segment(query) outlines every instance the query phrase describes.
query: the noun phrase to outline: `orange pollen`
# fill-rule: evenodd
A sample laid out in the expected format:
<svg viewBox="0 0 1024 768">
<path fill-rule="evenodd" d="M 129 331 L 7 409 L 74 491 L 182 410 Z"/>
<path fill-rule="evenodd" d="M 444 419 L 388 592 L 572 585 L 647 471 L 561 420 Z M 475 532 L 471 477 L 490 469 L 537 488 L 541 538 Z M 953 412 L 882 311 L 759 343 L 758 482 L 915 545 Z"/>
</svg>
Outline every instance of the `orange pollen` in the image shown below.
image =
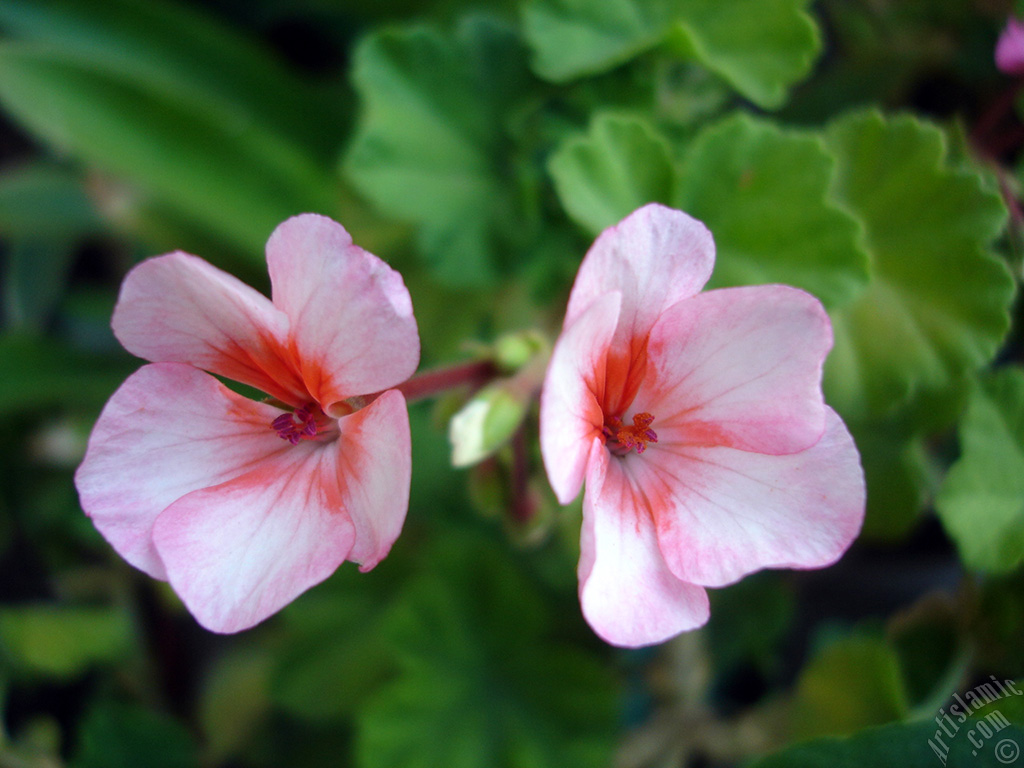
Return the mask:
<svg viewBox="0 0 1024 768">
<path fill-rule="evenodd" d="M 613 452 L 623 455 L 634 449 L 638 455 L 644 453 L 648 443 L 654 443 L 658 441 L 657 435 L 650 427 L 654 420 L 654 416 L 646 412 L 633 415 L 633 426 L 625 426 L 621 420 L 615 417 L 610 418 L 603 431 L 609 442 L 609 446 Z"/>
</svg>

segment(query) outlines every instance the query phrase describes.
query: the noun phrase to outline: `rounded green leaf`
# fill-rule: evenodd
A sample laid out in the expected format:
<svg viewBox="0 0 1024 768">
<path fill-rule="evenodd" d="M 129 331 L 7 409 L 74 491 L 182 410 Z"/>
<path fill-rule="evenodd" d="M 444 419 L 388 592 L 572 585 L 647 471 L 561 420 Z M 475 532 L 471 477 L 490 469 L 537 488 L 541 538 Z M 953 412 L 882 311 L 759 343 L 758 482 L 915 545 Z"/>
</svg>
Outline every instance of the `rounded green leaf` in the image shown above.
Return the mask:
<svg viewBox="0 0 1024 768">
<path fill-rule="evenodd" d="M 988 250 L 1005 223 L 1005 209 L 997 193 L 985 187 L 980 173 L 949 166 L 944 134 L 934 126 L 908 115 L 887 119 L 875 111 L 848 115 L 830 126 L 826 141 L 838 160 L 834 196 L 862 221 L 873 273 L 871 284 L 855 301 L 832 312 L 836 344 L 826 364 L 825 381 L 828 400 L 847 418 L 863 419 L 888 412 L 919 392 L 949 390 L 965 372 L 977 369 L 991 360 L 1007 331 L 1014 286 L 1008 268 Z"/>
<path fill-rule="evenodd" d="M 699 61 L 731 83 L 737 91 L 761 107 L 774 108 L 784 104 L 789 88 L 808 74 L 821 49 L 821 40 L 815 20 L 805 10 L 809 0 L 678 0 L 680 14 L 672 36 Z"/>
<path fill-rule="evenodd" d="M 401 765 L 407 768 L 478 768 L 482 766 L 529 766 L 533 768 L 598 767 L 607 765 L 615 732 L 614 684 L 606 668 L 587 652 L 549 637 L 550 610 L 536 588 L 497 546 L 480 537 L 446 535 L 433 554 L 434 566 L 413 585 L 385 635 L 398 651 L 402 672 L 370 698 L 359 715 L 358 764 L 366 768 Z"/>
<path fill-rule="evenodd" d="M 963 561 L 970 568 L 987 571 L 1002 572 L 1017 568 L 1024 560 L 1024 370 L 1017 368 L 1005 369 L 983 381 L 971 394 L 966 413 L 959 429 L 961 456 L 950 470 L 936 499 L 936 508 L 946 530 L 956 543 Z"/>
<path fill-rule="evenodd" d="M 426 26 L 378 31 L 365 39 L 355 48 L 352 74 L 353 84 L 362 99 L 362 114 L 345 162 L 346 173 L 358 190 L 384 212 L 421 225 L 419 243 L 435 275 L 451 285 L 485 285 L 494 279 L 495 263 L 493 256 L 495 231 L 508 224 L 508 182 L 501 175 L 509 153 L 502 151 L 503 129 L 501 115 L 522 87 L 526 73 L 525 56 L 513 34 L 498 24 L 470 18 L 451 36 Z"/>
<path fill-rule="evenodd" d="M 896 653 L 883 639 L 868 635 L 844 637 L 826 647 L 814 657 L 801 674 L 792 706 L 792 728 L 797 739 L 828 735 L 848 735 L 870 725 L 877 725 L 902 718 L 908 711 L 907 696 Z"/>
<path fill-rule="evenodd" d="M 673 203 L 705 223 L 714 235 L 717 253 L 711 287 L 771 283 L 784 283 L 802 288 L 818 296 L 830 308 L 851 300 L 862 290 L 868 279 L 867 257 L 863 250 L 857 222 L 828 197 L 835 162 L 819 137 L 805 132 L 781 129 L 764 121 L 739 113 L 705 129 L 687 146 Z"/>
<path fill-rule="evenodd" d="M 619 221 L 631 212 L 649 202 L 668 202 L 671 198 L 674 172 L 669 144 L 648 122 L 639 117 L 599 114 L 594 118 L 586 135 L 572 137 L 564 141 L 552 155 L 548 165 L 559 198 L 571 218 L 595 234 Z"/>
<path fill-rule="evenodd" d="M 526 37 L 534 53 L 533 67 L 540 76 L 558 83 L 605 72 L 666 41 L 680 54 L 693 58 L 728 81 L 739 93 L 763 107 L 777 107 L 784 102 L 788 88 L 808 73 L 822 46 L 815 21 L 804 11 L 808 0 L 661 0 L 643 0 L 531 0 L 523 6 L 523 20 Z"/>
</svg>

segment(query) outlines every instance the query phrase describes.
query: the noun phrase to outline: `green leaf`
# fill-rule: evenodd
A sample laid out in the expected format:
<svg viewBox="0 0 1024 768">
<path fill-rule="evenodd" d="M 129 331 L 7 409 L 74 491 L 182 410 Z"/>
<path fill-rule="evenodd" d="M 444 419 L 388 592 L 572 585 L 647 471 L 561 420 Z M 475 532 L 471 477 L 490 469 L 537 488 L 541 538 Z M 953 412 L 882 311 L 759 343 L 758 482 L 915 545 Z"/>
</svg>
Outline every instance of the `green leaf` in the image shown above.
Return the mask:
<svg viewBox="0 0 1024 768">
<path fill-rule="evenodd" d="M 951 768 L 998 768 L 1015 763 L 1014 746 L 1024 745 L 1024 728 L 1016 725 L 1003 725 L 1001 721 L 994 723 L 1000 730 L 995 730 L 992 722 L 985 722 L 990 738 L 972 721 L 955 727 L 952 737 L 930 721 L 910 724 L 892 724 L 869 729 L 845 739 L 822 739 L 788 748 L 779 753 L 754 762 L 748 768 L 862 768 L 869 765 L 878 768 L 935 768 L 938 764 Z"/>
<path fill-rule="evenodd" d="M 65 289 L 77 242 L 87 236 L 103 231 L 104 227 L 78 176 L 67 169 L 44 163 L 33 163 L 5 171 L 0 176 L 0 232 L 9 248 L 0 270 L 4 315 L 9 327 L 42 328 L 53 312 Z"/>
<path fill-rule="evenodd" d="M 974 643 L 975 639 L 968 640 L 962 616 L 962 606 L 948 593 L 935 590 L 924 595 L 913 604 L 901 610 L 887 622 L 885 635 L 898 655 L 903 680 L 913 707 L 911 718 L 923 714 L 931 718 L 944 706 L 967 678 L 972 663 L 976 669 L 984 667 L 971 651 L 969 645 Z"/>
<path fill-rule="evenodd" d="M 15 668 L 59 678 L 70 678 L 81 674 L 95 664 L 115 661 L 132 649 L 133 637 L 130 621 L 124 612 L 113 608 L 97 607 L 69 607 L 45 605 L 8 606 L 0 610 L 0 648 Z"/>
<path fill-rule="evenodd" d="M 682 4 L 682 16 L 673 32 L 679 44 L 699 61 L 731 83 L 738 92 L 761 107 L 774 108 L 784 104 L 789 88 L 808 74 L 821 49 L 821 40 L 815 20 L 805 10 L 810 0 L 686 0 Z"/>
<path fill-rule="evenodd" d="M 6 0 L 0 6 L 0 25 L 15 39 L 51 45 L 95 69 L 130 80 L 146 92 L 188 105 L 241 133 L 263 128 L 295 145 L 316 148 L 326 161 L 336 150 L 342 117 L 336 100 L 321 98 L 306 83 L 285 69 L 270 50 L 239 34 L 236 30 L 183 3 L 155 0 L 139 3 L 132 0 L 105 0 L 101 3 L 84 0 Z"/>
<path fill-rule="evenodd" d="M 903 683 L 896 653 L 883 639 L 867 635 L 844 637 L 821 650 L 804 669 L 798 682 L 791 713 L 794 735 L 799 738 L 827 735 L 848 735 L 870 725 L 877 725 L 902 718 L 908 711 L 907 694 Z"/>
<path fill-rule="evenodd" d="M 916 524 L 933 488 L 926 443 L 922 437 L 913 433 L 907 425 L 900 423 L 877 422 L 869 424 L 848 424 L 860 452 L 868 490 L 866 517 L 861 535 L 871 539 L 893 541 L 903 539 Z"/>
<path fill-rule="evenodd" d="M 600 113 L 592 119 L 588 134 L 566 139 L 551 156 L 548 165 L 559 199 L 571 218 L 595 234 L 619 221 L 634 210 L 650 202 L 668 202 L 672 195 L 674 172 L 669 144 L 644 118 Z"/>
<path fill-rule="evenodd" d="M 19 334 L 0 336 L 0 367 L 5 373 L 0 379 L 0 417 L 30 408 L 64 406 L 71 408 L 96 408 L 105 401 L 136 365 L 126 356 L 104 357 L 82 354 L 57 341 L 35 336 Z"/>
<path fill-rule="evenodd" d="M 852 300 L 864 287 L 868 278 L 867 256 L 862 249 L 857 221 L 827 198 L 835 163 L 819 137 L 805 132 L 787 130 L 738 113 L 703 130 L 687 147 L 673 204 L 706 223 L 714 236 L 718 255 L 710 286 L 786 283 L 814 293 L 830 308 Z"/>
<path fill-rule="evenodd" d="M 243 752 L 270 713 L 271 701 L 268 692 L 268 681 L 272 660 L 271 655 L 262 649 L 238 649 L 218 659 L 204 677 L 204 684 L 198 710 L 204 736 L 204 753 L 210 764 L 221 764 L 226 758 Z M 325 681 L 321 693 L 330 692 L 329 681 Z"/>
<path fill-rule="evenodd" d="M 725 3 L 714 0 L 607 0 L 599 3 L 586 0 L 531 0 L 523 8 L 524 31 L 534 53 L 533 66 L 540 76 L 558 83 L 605 72 L 666 41 L 679 53 L 695 59 L 730 82 L 738 92 L 763 107 L 778 107 L 784 100 L 789 87 L 807 74 L 821 47 L 816 24 L 804 10 L 808 0 L 735 0 Z"/>
<path fill-rule="evenodd" d="M 359 716 L 358 760 L 364 768 L 400 765 L 410 768 L 477 768 L 481 766 L 581 767 L 607 765 L 615 731 L 614 687 L 605 668 L 585 652 L 546 638 L 549 616 L 536 590 L 497 547 L 478 537 L 447 535 L 432 560 L 437 567 L 422 574 L 387 632 L 400 654 L 402 674 L 371 698 Z"/>
<path fill-rule="evenodd" d="M 16 239 L 9 243 L 6 262 L 2 269 L 4 319 L 10 327 L 41 329 L 59 301 L 66 286 L 74 254 L 72 244 L 34 239 Z"/>
<path fill-rule="evenodd" d="M 336 187 L 301 150 L 259 124 L 240 123 L 177 94 L 173 96 L 132 75 L 131 71 L 111 70 L 78 52 L 48 44 L 6 43 L 0 46 L 0 99 L 6 109 L 28 129 L 56 147 L 106 171 L 134 181 L 143 190 L 168 201 L 196 221 L 225 236 L 254 255 L 261 254 L 267 236 L 280 221 L 300 211 L 333 210 Z"/>
<path fill-rule="evenodd" d="M 711 618 L 705 630 L 709 641 L 708 645 L 716 670 L 727 673 L 749 665 L 758 669 L 769 679 L 778 672 L 781 662 L 779 647 L 794 619 L 795 603 L 793 592 L 778 573 L 763 572 L 746 578 L 726 590 L 714 590 L 709 593 L 712 603 Z"/>
<path fill-rule="evenodd" d="M 608 0 L 598 3 L 581 0 L 531 0 L 523 5 L 523 21 L 526 39 L 533 50 L 533 68 L 542 77 L 559 83 L 607 71 L 631 59 L 659 43 L 666 33 L 671 11 L 667 3 L 638 2 L 634 0 Z"/>
<path fill-rule="evenodd" d="M 507 152 L 503 148 L 500 115 L 521 89 L 526 76 L 524 56 L 515 37 L 501 26 L 472 18 L 450 36 L 425 27 L 376 32 L 361 42 L 354 54 L 352 81 L 363 102 L 363 112 L 344 167 L 357 188 L 384 212 L 421 225 L 420 244 L 437 277 L 451 285 L 486 285 L 495 276 L 494 240 L 497 228 L 512 226 L 503 220 L 508 207 Z"/>
<path fill-rule="evenodd" d="M 961 456 L 951 468 L 936 499 L 936 508 L 946 530 L 956 543 L 964 564 L 973 569 L 1004 573 L 1019 566 L 1024 559 L 1024 370 L 1015 367 L 1002 370 L 983 381 L 971 394 L 966 413 L 959 429 Z"/>
<path fill-rule="evenodd" d="M 9 169 L 0 174 L 0 232 L 7 238 L 32 239 L 45 239 L 51 241 L 63 241 L 102 231 L 104 226 L 78 175 L 70 170 L 54 165 L 40 162 Z"/>
<path fill-rule="evenodd" d="M 358 573 L 355 568 L 345 567 L 283 612 L 287 646 L 277 656 L 272 668 L 270 692 L 274 702 L 288 712 L 304 718 L 318 720 L 335 720 L 353 716 L 370 694 L 393 672 L 395 664 L 391 648 L 381 641 L 382 629 L 394 606 L 396 589 L 405 581 L 394 578 L 395 563 L 390 559 L 368 574 Z"/>
<path fill-rule="evenodd" d="M 195 744 L 184 727 L 170 718 L 135 706 L 115 703 L 103 703 L 94 707 L 82 722 L 78 737 L 78 749 L 69 768 L 197 768 L 199 764 Z"/>
<path fill-rule="evenodd" d="M 945 135 L 934 126 L 910 116 L 886 118 L 876 112 L 860 112 L 843 117 L 829 127 L 826 140 L 838 159 L 835 196 L 863 222 L 874 277 L 869 287 L 855 301 L 832 312 L 836 344 L 826 363 L 825 379 L 827 399 L 846 417 L 858 420 L 886 413 L 920 393 L 952 391 L 962 375 L 990 362 L 1007 331 L 1014 286 L 1009 270 L 988 249 L 1005 224 L 1005 210 L 998 194 L 985 186 L 979 173 L 948 166 Z"/>
</svg>

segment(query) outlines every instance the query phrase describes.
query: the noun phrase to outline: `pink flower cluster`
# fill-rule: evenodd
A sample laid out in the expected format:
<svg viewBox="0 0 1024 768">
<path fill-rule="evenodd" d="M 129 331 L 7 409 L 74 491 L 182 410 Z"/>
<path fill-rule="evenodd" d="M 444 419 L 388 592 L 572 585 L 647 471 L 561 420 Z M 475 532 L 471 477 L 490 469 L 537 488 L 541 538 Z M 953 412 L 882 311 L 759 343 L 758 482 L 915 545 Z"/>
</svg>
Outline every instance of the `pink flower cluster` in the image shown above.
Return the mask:
<svg viewBox="0 0 1024 768">
<path fill-rule="evenodd" d="M 194 256 L 176 252 L 141 263 L 126 277 L 112 322 L 125 349 L 150 361 L 127 380 L 109 401 L 96 424 L 76 480 L 83 507 L 105 538 L 130 564 L 171 585 L 202 626 L 224 633 L 245 629 L 265 619 L 350 559 L 368 571 L 386 555 L 405 522 L 410 480 L 410 440 L 405 398 L 396 388 L 415 371 L 420 347 L 410 297 L 399 275 L 355 244 L 339 224 L 311 213 L 283 222 L 267 243 L 272 300 Z M 816 299 L 794 288 L 776 285 L 700 292 L 715 262 L 711 235 L 701 223 L 678 211 L 650 204 L 599 236 L 580 268 L 544 384 L 541 401 L 541 447 L 549 479 L 561 503 L 573 501 L 585 483 L 579 576 L 582 611 L 594 630 L 610 643 L 629 647 L 657 643 L 708 620 L 707 587 L 720 587 L 765 567 L 815 568 L 834 562 L 861 528 L 865 487 L 856 449 L 841 420 L 823 403 L 821 369 L 832 342 L 830 320 Z M 224 386 L 218 376 L 258 389 L 269 397 L 256 402 Z"/>
</svg>

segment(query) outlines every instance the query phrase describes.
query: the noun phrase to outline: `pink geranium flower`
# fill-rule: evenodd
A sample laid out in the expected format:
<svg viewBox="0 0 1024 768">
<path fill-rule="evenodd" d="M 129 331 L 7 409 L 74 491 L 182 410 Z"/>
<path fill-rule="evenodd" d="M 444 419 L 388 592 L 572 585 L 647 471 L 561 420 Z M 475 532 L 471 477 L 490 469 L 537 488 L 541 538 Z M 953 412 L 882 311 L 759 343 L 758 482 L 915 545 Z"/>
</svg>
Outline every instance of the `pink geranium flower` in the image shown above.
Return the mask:
<svg viewBox="0 0 1024 768">
<path fill-rule="evenodd" d="M 995 51 L 995 59 L 997 67 L 1006 74 L 1015 75 L 1024 74 L 1024 24 L 1014 17 L 1010 17 L 998 40 Z"/>
<path fill-rule="evenodd" d="M 355 246 L 345 229 L 326 217 L 306 213 L 278 226 L 266 245 L 273 300 L 195 256 L 178 252 L 143 261 L 126 276 L 111 325 L 127 350 L 153 362 L 129 377 L 110 399 L 95 426 L 76 479 L 82 505 L 102 535 L 131 564 L 158 579 L 166 579 L 199 622 L 212 631 L 233 632 L 252 627 L 331 574 L 343 561 L 352 560 L 368 571 L 386 555 L 400 531 L 407 511 L 411 466 L 408 417 L 403 394 L 391 389 L 374 398 L 362 397 L 395 386 L 411 375 L 418 364 L 419 340 L 409 295 L 400 276 L 375 256 Z M 211 373 L 254 387 L 270 397 L 257 402 L 226 388 Z"/>
<path fill-rule="evenodd" d="M 541 399 L 541 445 L 548 477 L 561 503 L 571 502 L 586 481 L 578 574 L 581 609 L 594 630 L 610 643 L 629 647 L 653 644 L 703 624 L 710 615 L 705 587 L 721 587 L 765 567 L 815 568 L 834 563 L 860 531 L 866 495 L 858 453 L 840 418 L 822 402 L 821 367 L 832 342 L 830 321 L 817 299 L 799 290 L 778 285 L 700 291 L 712 272 L 715 246 L 706 227 L 685 214 L 652 203 L 601 234 L 582 263 L 570 297 L 563 330 L 553 352 Z"/>
</svg>

